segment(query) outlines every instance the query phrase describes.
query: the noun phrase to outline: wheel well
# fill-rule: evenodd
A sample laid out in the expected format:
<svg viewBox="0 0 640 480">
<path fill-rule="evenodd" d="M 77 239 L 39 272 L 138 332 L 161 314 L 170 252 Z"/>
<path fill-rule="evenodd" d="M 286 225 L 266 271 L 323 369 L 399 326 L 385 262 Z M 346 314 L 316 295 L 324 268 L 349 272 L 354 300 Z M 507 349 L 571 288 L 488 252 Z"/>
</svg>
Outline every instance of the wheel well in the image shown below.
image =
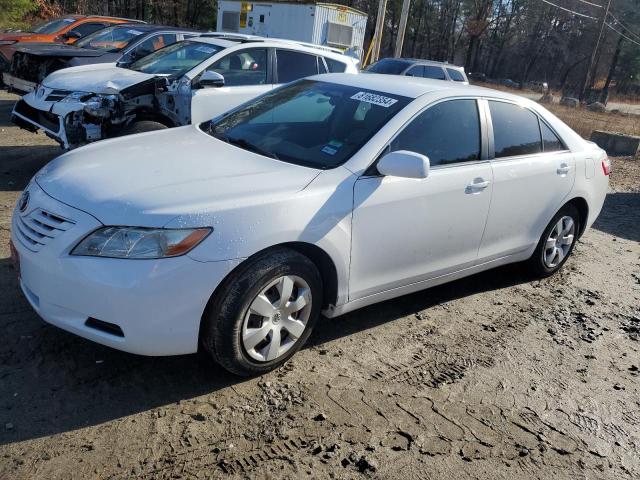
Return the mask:
<svg viewBox="0 0 640 480">
<path fill-rule="evenodd" d="M 589 210 L 588 205 L 585 199 L 581 197 L 576 197 L 569 201 L 566 205 L 571 204 L 577 208 L 580 216 L 580 225 L 579 238 L 584 233 L 588 219 Z"/>
<path fill-rule="evenodd" d="M 160 123 L 170 128 L 177 126 L 170 118 L 164 115 L 155 112 L 142 109 L 135 112 L 135 118 L 131 123 L 144 120 L 153 121 Z"/>
<path fill-rule="evenodd" d="M 292 249 L 305 256 L 313 262 L 318 269 L 322 278 L 324 294 L 323 308 L 336 303 L 338 294 L 338 279 L 337 270 L 332 259 L 324 250 L 317 246 L 306 242 L 289 242 L 271 246 L 257 252 L 248 258 L 251 258 L 257 255 L 278 247 L 284 247 Z M 246 259 L 229 272 L 226 276 L 215 289 L 208 301 L 201 319 L 198 340 L 199 345 L 202 336 L 209 310 L 225 284 L 229 281 L 233 273 L 246 264 Z"/>
<path fill-rule="evenodd" d="M 337 270 L 333 261 L 329 255 L 322 249 L 316 245 L 304 242 L 291 242 L 278 245 L 293 249 L 310 259 L 317 267 L 322 277 L 324 293 L 324 300 L 323 308 L 336 303 L 338 294 L 338 279 Z"/>
</svg>

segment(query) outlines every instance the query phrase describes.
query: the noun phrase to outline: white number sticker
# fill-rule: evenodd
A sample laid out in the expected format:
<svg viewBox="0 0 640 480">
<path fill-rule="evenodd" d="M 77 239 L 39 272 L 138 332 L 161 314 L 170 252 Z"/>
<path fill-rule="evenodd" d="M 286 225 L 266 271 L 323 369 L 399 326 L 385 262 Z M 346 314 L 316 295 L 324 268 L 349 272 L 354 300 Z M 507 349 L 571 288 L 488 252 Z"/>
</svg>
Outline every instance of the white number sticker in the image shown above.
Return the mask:
<svg viewBox="0 0 640 480">
<path fill-rule="evenodd" d="M 129 29 L 127 32 L 130 34 L 137 36 L 137 35 L 141 35 L 143 32 L 137 30 Z"/>
<path fill-rule="evenodd" d="M 397 99 L 392 98 L 379 95 L 371 93 L 361 91 L 350 97 L 352 99 L 369 103 L 387 108 L 391 106 L 397 102 Z"/>
</svg>

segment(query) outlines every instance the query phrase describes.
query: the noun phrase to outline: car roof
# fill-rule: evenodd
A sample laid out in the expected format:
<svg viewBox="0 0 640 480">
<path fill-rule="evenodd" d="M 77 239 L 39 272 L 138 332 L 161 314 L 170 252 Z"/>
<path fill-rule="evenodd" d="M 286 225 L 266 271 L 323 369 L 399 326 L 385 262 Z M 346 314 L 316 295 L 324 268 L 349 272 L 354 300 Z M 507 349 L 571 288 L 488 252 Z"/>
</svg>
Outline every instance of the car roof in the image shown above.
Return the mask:
<svg viewBox="0 0 640 480">
<path fill-rule="evenodd" d="M 239 39 L 231 39 L 209 36 L 203 36 L 191 38 L 189 40 L 221 46 L 226 48 L 242 44 L 248 47 L 257 47 L 274 48 L 272 47 L 286 48 L 313 53 L 319 55 L 344 61 L 346 58 L 356 63 L 357 59 L 341 53 L 337 53 L 331 50 L 325 49 L 321 46 L 316 46 L 309 44 L 299 43 L 295 41 L 286 40 L 255 37 L 256 39 L 245 40 Z"/>
<path fill-rule="evenodd" d="M 144 32 L 154 32 L 159 30 L 170 31 L 183 31 L 196 32 L 198 31 L 188 28 L 183 28 L 171 26 L 155 25 L 148 24 L 126 23 L 117 24 L 111 25 L 106 28 L 134 28 L 139 31 Z"/>
<path fill-rule="evenodd" d="M 403 81 L 398 81 L 398 76 L 389 74 L 377 74 L 373 73 L 364 75 L 338 73 L 311 76 L 312 80 L 323 81 L 391 94 L 414 98 L 433 92 L 448 91 L 453 95 L 485 96 L 510 100 L 518 102 L 522 102 L 528 100 L 523 97 L 492 89 L 468 85 L 458 82 L 445 82 L 438 80 L 419 77 L 401 77 Z"/>
<path fill-rule="evenodd" d="M 432 60 L 425 59 L 411 58 L 399 57 L 401 58 L 385 57 L 387 58 L 380 59 L 379 62 L 393 62 L 404 63 L 408 65 L 412 65 L 416 64 L 427 65 L 439 66 L 464 71 L 464 67 L 453 64 L 447 62 L 443 62 Z"/>
</svg>

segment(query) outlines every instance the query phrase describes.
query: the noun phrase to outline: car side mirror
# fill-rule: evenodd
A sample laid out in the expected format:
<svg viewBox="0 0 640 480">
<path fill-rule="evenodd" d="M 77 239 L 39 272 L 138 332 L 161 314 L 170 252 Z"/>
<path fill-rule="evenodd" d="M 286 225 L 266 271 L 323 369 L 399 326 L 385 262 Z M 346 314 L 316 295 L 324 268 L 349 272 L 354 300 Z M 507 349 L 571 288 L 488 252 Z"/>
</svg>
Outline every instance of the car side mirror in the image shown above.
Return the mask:
<svg viewBox="0 0 640 480">
<path fill-rule="evenodd" d="M 73 39 L 76 40 L 82 37 L 81 33 L 75 30 L 71 30 L 62 35 L 65 40 L 69 40 Z"/>
<path fill-rule="evenodd" d="M 224 77 L 220 74 L 216 72 L 209 70 L 205 70 L 201 75 L 196 84 L 198 88 L 217 87 L 221 87 L 225 85 L 225 81 Z"/>
<path fill-rule="evenodd" d="M 419 153 L 403 150 L 388 153 L 382 157 L 378 163 L 377 168 L 378 172 L 383 175 L 407 178 L 422 179 L 427 178 L 429 174 L 430 164 L 429 158 Z"/>
</svg>

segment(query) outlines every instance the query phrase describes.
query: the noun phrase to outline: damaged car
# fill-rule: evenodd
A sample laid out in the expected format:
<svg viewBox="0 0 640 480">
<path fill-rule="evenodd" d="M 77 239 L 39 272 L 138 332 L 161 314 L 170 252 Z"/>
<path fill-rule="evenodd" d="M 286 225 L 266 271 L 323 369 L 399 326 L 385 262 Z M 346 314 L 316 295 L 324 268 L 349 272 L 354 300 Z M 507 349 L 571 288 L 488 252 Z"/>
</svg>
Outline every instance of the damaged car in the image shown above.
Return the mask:
<svg viewBox="0 0 640 480">
<path fill-rule="evenodd" d="M 32 44 L 17 49 L 13 56 L 9 72 L 2 75 L 7 89 L 23 93 L 31 92 L 49 74 L 61 69 L 76 66 L 100 63 L 114 63 L 129 64 L 159 49 L 184 39 L 199 35 L 199 32 L 173 27 L 151 25 L 124 24 L 99 30 L 79 40 L 72 45 L 51 43 Z"/>
<path fill-rule="evenodd" d="M 358 73 L 358 60 L 329 47 L 311 46 L 292 41 L 252 37 L 223 37 L 207 34 L 167 46 L 132 63 L 86 65 L 59 70 L 46 77 L 38 88 L 18 101 L 13 110 L 12 121 L 20 127 L 34 132 L 40 130 L 58 142 L 65 149 L 71 149 L 94 141 L 128 134 L 174 127 L 208 120 L 270 90 L 275 86 L 316 74 L 339 72 Z"/>
</svg>

